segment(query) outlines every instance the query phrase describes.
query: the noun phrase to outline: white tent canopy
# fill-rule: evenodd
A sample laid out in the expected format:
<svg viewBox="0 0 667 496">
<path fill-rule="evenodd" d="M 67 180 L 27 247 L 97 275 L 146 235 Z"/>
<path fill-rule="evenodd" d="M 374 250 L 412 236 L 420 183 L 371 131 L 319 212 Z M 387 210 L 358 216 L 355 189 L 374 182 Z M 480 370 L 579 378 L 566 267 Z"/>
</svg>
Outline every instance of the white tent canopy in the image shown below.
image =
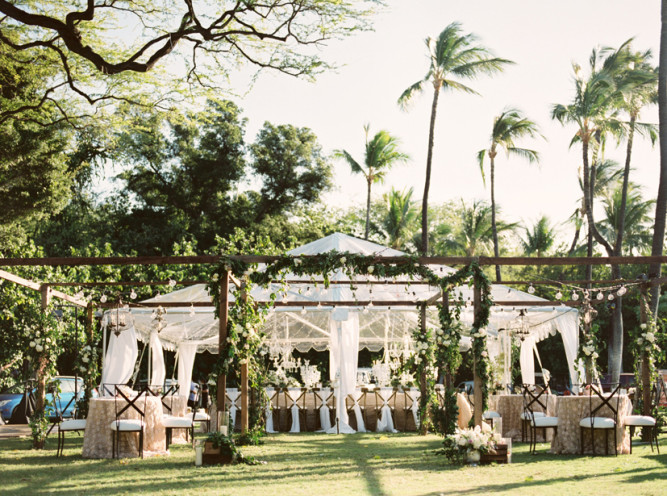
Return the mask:
<svg viewBox="0 0 667 496">
<path fill-rule="evenodd" d="M 288 275 L 289 288 L 283 300 L 289 302 L 289 306 L 276 307 L 270 314 L 265 326 L 269 341 L 304 352 L 310 349 L 331 350 L 337 338 L 331 336 L 338 320 L 334 316 L 335 308 L 331 306 L 301 306 L 301 302 L 334 301 L 382 301 L 415 302 L 415 306 L 347 306 L 347 321 L 352 321 L 358 349 L 345 351 L 355 356 L 359 349 L 366 348 L 374 352 L 391 345 L 411 349 L 412 341 L 411 334 L 418 322 L 417 301 L 422 302 L 439 294 L 439 288 L 401 278 L 406 284 L 386 284 L 372 277 L 356 277 L 355 281 L 370 281 L 374 284 L 360 284 L 353 290 L 346 274 L 339 272 L 330 276 L 331 283 L 328 288 L 313 283 L 310 277 Z M 496 301 L 521 301 L 521 307 L 493 307 L 488 328 L 489 340 L 489 352 L 492 358 L 508 352 L 508 339 L 504 339 L 502 330 L 512 328 L 518 321 L 520 310 L 525 310 L 522 324 L 529 329 L 530 335 L 522 342 L 521 363 L 523 383 L 534 383 L 534 344 L 560 331 L 563 340 L 572 382 L 577 383 L 574 365 L 578 344 L 578 310 L 562 305 L 547 307 L 530 305 L 545 299 L 498 284 L 493 284 L 491 297 Z M 166 325 L 159 334 L 161 345 L 168 350 L 176 350 L 187 344 L 188 350 L 217 352 L 219 326 L 212 305 L 195 307 L 188 303 L 211 303 L 211 298 L 204 285 L 194 285 L 147 301 L 155 303 L 166 302 L 182 302 L 185 306 L 167 308 Z M 406 253 L 339 233 L 336 233 L 290 251 L 290 255 L 314 255 L 332 251 L 384 256 L 402 256 Z M 133 327 L 140 341 L 149 342 L 154 331 L 153 308 L 131 308 Z M 470 327 L 473 319 L 473 288 L 457 287 L 451 298 L 457 298 L 459 294 L 469 303 L 461 313 L 462 322 Z M 269 301 L 271 293 L 279 290 L 280 285 L 276 284 L 268 288 L 253 287 L 251 294 L 256 301 Z M 437 329 L 440 325 L 435 307 L 427 311 L 427 325 Z M 437 273 L 444 274 L 456 272 L 452 268 L 444 266 L 430 266 Z M 470 339 L 464 335 L 461 345 L 464 350 L 469 347 Z M 115 337 L 112 333 L 110 351 Z M 332 379 L 337 371 L 331 370 Z"/>
</svg>

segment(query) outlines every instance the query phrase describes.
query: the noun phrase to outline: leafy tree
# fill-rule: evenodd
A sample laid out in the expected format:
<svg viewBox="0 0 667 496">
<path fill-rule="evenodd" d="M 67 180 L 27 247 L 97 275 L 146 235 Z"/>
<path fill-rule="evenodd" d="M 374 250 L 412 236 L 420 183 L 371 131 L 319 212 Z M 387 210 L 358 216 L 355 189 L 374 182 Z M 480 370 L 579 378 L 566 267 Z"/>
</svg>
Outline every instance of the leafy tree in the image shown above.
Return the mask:
<svg viewBox="0 0 667 496">
<path fill-rule="evenodd" d="M 314 133 L 309 128 L 298 128 L 291 125 L 283 125 L 275 126 L 267 122 L 260 131 L 255 142 L 250 145 L 252 160 L 250 167 L 254 175 L 262 180 L 256 215 L 258 221 L 269 215 L 275 216 L 314 204 L 319 201 L 321 193 L 331 188 L 331 166 L 322 154 L 321 148 Z"/>
<path fill-rule="evenodd" d="M 389 246 L 396 249 L 404 249 L 406 244 L 418 228 L 419 210 L 411 198 L 413 193 L 413 188 L 401 192 L 392 188 L 391 192 L 384 196 L 386 204 L 387 212 L 384 222 L 384 229 L 388 235 Z"/>
<path fill-rule="evenodd" d="M 494 256 L 499 258 L 499 251 L 496 221 L 495 185 L 495 160 L 499 148 L 504 149 L 508 157 L 515 156 L 526 159 L 531 163 L 538 162 L 539 156 L 535 150 L 517 147 L 514 142 L 519 138 L 539 136 L 538 127 L 534 122 L 522 115 L 521 111 L 514 108 L 507 108 L 498 116 L 494 120 L 491 135 L 491 143 L 488 150 L 484 149 L 478 152 L 478 160 L 483 179 L 484 177 L 484 162 L 486 154 L 488 153 L 490 164 L 491 215 L 493 236 Z M 501 281 L 500 266 L 496 266 L 496 281 Z"/>
<path fill-rule="evenodd" d="M 435 122 L 439 96 L 441 91 L 456 90 L 476 94 L 474 90 L 459 81 L 461 79 L 472 79 L 481 74 L 491 74 L 501 71 L 505 65 L 512 63 L 508 60 L 495 57 L 484 47 L 476 44 L 478 38 L 472 34 L 462 34 L 460 23 L 454 22 L 449 25 L 435 38 L 427 37 L 426 42 L 430 62 L 428 71 L 423 79 L 415 83 L 405 90 L 399 98 L 398 103 L 404 108 L 413 97 L 423 91 L 427 84 L 432 84 L 434 91 L 431 110 L 427 156 L 425 185 L 422 203 L 422 238 L 420 250 L 425 255 L 428 251 L 428 197 L 432 164 L 433 147 L 435 130 Z"/>
<path fill-rule="evenodd" d="M 547 216 L 541 216 L 533 226 L 524 228 L 526 233 L 526 238 L 521 240 L 524 251 L 527 255 L 536 254 L 538 258 L 544 256 L 552 247 L 556 237 L 556 233 Z"/>
<path fill-rule="evenodd" d="M 164 98 L 175 98 L 175 92 L 203 88 L 209 91 L 219 89 L 219 82 L 245 62 L 259 69 L 269 68 L 294 76 L 313 76 L 329 67 L 312 48 L 329 39 L 344 37 L 370 27 L 367 20 L 379 2 L 372 0 L 335 1 L 331 0 L 288 0 L 281 2 L 162 2 L 158 9 L 152 2 L 95 2 L 55 1 L 36 3 L 0 0 L 0 43 L 27 63 L 34 57 L 52 58 L 58 71 L 37 106 L 57 96 L 59 102 L 76 99 L 83 103 L 93 104 L 129 100 L 141 105 L 161 104 Z M 0 118 L 8 112 L 2 107 Z M 119 26 L 124 28 L 120 37 Z"/>
<path fill-rule="evenodd" d="M 371 185 L 377 182 L 383 183 L 386 174 L 392 166 L 398 163 L 406 161 L 409 157 L 398 149 L 399 141 L 397 138 L 391 136 L 387 131 L 381 130 L 369 141 L 369 126 L 367 123 L 364 127 L 366 139 L 364 162 L 363 166 L 359 163 L 345 150 L 337 150 L 335 153 L 336 156 L 345 160 L 349 165 L 353 173 L 360 174 L 366 179 L 367 185 L 366 219 L 364 239 L 368 240 L 369 236 L 370 222 L 371 198 Z"/>
</svg>

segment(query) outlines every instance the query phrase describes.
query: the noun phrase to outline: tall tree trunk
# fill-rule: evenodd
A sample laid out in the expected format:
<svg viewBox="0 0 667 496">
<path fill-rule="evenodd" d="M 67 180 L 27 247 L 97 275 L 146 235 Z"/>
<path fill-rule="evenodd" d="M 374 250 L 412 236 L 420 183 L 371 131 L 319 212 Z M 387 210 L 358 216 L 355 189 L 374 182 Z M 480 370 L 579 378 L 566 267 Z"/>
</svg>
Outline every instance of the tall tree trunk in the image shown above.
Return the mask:
<svg viewBox="0 0 667 496">
<path fill-rule="evenodd" d="M 611 382 L 619 382 L 622 369 L 622 361 L 624 342 L 624 332 L 622 310 L 623 301 L 621 296 L 617 296 L 613 313 L 612 318 L 611 338 L 609 344 L 608 369 L 611 376 Z M 627 206 L 627 196 L 629 184 L 629 177 L 636 118 L 636 113 L 632 113 L 630 118 L 629 129 L 626 151 L 626 156 L 623 180 L 621 204 L 619 214 L 616 239 L 612 251 L 607 254 L 610 256 L 618 256 L 622 255 L 622 247 L 625 225 L 625 218 Z M 619 265 L 611 265 L 611 279 L 619 279 L 621 276 L 621 271 Z"/>
<path fill-rule="evenodd" d="M 371 205 L 371 186 L 372 182 L 371 179 L 367 179 L 367 205 L 366 212 L 365 235 L 365 240 L 368 240 L 369 236 L 370 211 Z"/>
<path fill-rule="evenodd" d="M 425 185 L 422 206 L 422 234 L 421 253 L 424 255 L 428 255 L 428 196 L 430 185 L 430 180 L 432 164 L 432 160 L 434 141 L 434 132 L 437 108 L 441 83 L 434 83 L 434 93 L 431 112 L 429 134 L 427 159 Z"/>
<path fill-rule="evenodd" d="M 583 177 L 584 203 L 584 209 L 587 220 L 588 229 L 587 236 L 587 256 L 591 257 L 593 253 L 593 248 L 592 219 L 589 213 L 592 208 L 592 200 L 590 197 L 590 175 L 588 157 L 588 142 L 585 138 L 582 142 Z M 592 265 L 586 265 L 585 280 L 592 280 Z M 586 286 L 590 288 L 590 283 Z"/>
<path fill-rule="evenodd" d="M 494 249 L 494 256 L 499 258 L 499 247 L 497 229 L 496 221 L 495 186 L 495 157 L 496 153 L 495 150 L 490 150 L 489 156 L 490 158 L 491 204 L 492 230 Z M 500 283 L 501 279 L 500 265 L 495 265 L 496 277 L 496 281 Z"/>
<path fill-rule="evenodd" d="M 665 233 L 665 225 L 667 210 L 667 0 L 661 0 L 661 30 L 659 64 L 658 91 L 659 117 L 660 159 L 660 173 L 659 186 L 656 207 L 655 221 L 651 255 L 656 256 L 662 256 Z M 651 293 L 650 310 L 656 317 L 659 304 L 660 290 L 660 284 L 651 282 Z M 654 278 L 661 276 L 661 263 L 649 265 L 649 277 Z"/>
</svg>

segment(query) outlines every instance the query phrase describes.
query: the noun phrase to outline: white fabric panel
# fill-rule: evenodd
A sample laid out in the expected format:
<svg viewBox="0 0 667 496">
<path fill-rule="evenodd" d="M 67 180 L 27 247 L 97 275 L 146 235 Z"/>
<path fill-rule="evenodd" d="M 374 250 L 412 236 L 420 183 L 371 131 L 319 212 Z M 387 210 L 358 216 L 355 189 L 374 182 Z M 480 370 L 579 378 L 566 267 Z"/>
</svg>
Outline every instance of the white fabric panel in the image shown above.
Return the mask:
<svg viewBox="0 0 667 496">
<path fill-rule="evenodd" d="M 367 432 L 365 426 L 362 413 L 361 408 L 358 402 L 361 397 L 362 393 L 360 390 L 356 390 L 350 394 L 350 398 L 354 401 L 353 409 L 355 416 L 357 428 L 357 432 Z"/>
<path fill-rule="evenodd" d="M 166 377 L 166 370 L 164 361 L 163 350 L 157 331 L 153 330 L 150 336 L 150 348 L 152 356 L 152 368 L 151 385 L 163 385 Z"/>
<path fill-rule="evenodd" d="M 288 389 L 287 394 L 289 398 L 292 402 L 291 410 L 292 422 L 290 430 L 290 433 L 300 433 L 300 427 L 299 408 L 297 404 L 297 400 L 301 393 L 301 389 L 293 389 Z"/>
<path fill-rule="evenodd" d="M 533 336 L 529 336 L 521 343 L 520 354 L 520 363 L 522 379 L 523 384 L 535 385 L 535 380 L 534 355 L 533 353 L 535 345 L 535 340 Z"/>
<path fill-rule="evenodd" d="M 197 345 L 192 343 L 181 342 L 178 348 L 179 357 L 178 368 L 178 373 L 179 395 L 182 396 L 189 396 L 192 379 L 192 373 L 194 360 L 197 350 Z"/>
<path fill-rule="evenodd" d="M 377 422 L 376 432 L 399 432 L 394 427 L 391 409 L 388 404 L 389 399 L 393 393 L 393 388 L 380 388 L 377 392 L 380 397 L 383 401 L 383 405 L 380 412 L 380 416 Z"/>
<path fill-rule="evenodd" d="M 577 372 L 575 366 L 575 362 L 577 355 L 579 343 L 579 317 L 578 312 L 569 312 L 561 315 L 556 319 L 555 323 L 561 335 L 563 342 L 571 380 L 572 384 L 580 384 L 585 381 Z M 578 392 L 578 388 L 576 388 L 575 393 Z"/>
<path fill-rule="evenodd" d="M 131 379 L 138 353 L 137 337 L 134 327 L 132 325 L 117 336 L 111 331 L 108 347 L 105 358 L 101 384 L 125 384 Z M 103 331 L 106 332 L 106 325 Z"/>
<path fill-rule="evenodd" d="M 229 409 L 231 428 L 232 432 L 234 429 L 238 408 L 236 403 L 240 395 L 240 391 L 236 388 L 230 388 L 225 391 L 230 400 L 230 405 Z"/>
<path fill-rule="evenodd" d="M 358 315 L 350 312 L 348 320 L 338 322 L 333 320 L 330 321 L 330 338 L 331 342 L 330 355 L 330 379 L 334 384 L 339 374 L 339 382 L 340 394 L 342 398 L 355 391 L 358 359 L 359 327 Z"/>
</svg>

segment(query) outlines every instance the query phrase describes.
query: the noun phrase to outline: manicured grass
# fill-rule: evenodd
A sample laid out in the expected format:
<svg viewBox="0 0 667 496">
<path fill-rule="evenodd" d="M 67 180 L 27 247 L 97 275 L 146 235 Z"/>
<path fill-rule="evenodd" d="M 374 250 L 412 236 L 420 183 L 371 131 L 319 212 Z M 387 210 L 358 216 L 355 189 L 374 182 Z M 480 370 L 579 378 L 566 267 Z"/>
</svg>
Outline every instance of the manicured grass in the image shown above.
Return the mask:
<svg viewBox="0 0 667 496">
<path fill-rule="evenodd" d="M 432 454 L 442 443 L 438 436 L 421 437 L 414 434 L 363 434 L 340 436 L 321 434 L 283 434 L 269 436 L 263 446 L 242 448 L 244 453 L 266 461 L 267 465 L 248 465 L 194 468 L 194 452 L 190 446 L 172 446 L 170 456 L 145 459 L 109 460 L 85 460 L 81 458 L 82 439 L 70 435 L 64 458 L 55 458 L 55 439 L 51 439 L 45 451 L 32 451 L 28 439 L 0 439 L 0 493 L 5 495 L 66 494 L 98 495 L 117 494 L 212 495 L 266 495 L 297 496 L 380 495 L 501 494 L 546 496 L 551 495 L 667 495 L 667 436 L 661 436 L 662 454 L 652 453 L 648 445 L 635 444 L 633 455 L 588 457 L 548 455 L 546 443 L 538 447 L 541 452 L 535 456 L 528 455 L 527 445 L 514 444 L 513 464 L 478 467 L 449 466 L 444 457 Z"/>
</svg>

